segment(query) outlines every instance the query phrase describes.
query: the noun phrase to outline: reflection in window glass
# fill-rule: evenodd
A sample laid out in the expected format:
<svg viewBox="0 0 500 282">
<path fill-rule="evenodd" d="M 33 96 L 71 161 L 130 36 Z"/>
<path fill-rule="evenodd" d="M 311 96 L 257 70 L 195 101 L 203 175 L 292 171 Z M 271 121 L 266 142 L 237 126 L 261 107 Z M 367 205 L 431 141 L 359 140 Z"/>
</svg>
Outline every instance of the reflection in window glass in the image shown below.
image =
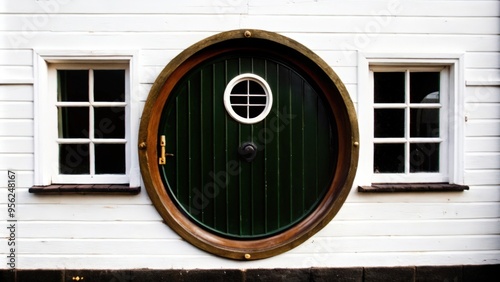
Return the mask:
<svg viewBox="0 0 500 282">
<path fill-rule="evenodd" d="M 419 109 L 410 109 L 410 120 L 411 118 L 410 127 L 410 137 L 439 137 L 439 119 L 440 121 L 439 113 L 439 109 L 417 108 Z"/>
<path fill-rule="evenodd" d="M 439 172 L 439 151 L 440 147 L 439 143 L 418 143 L 414 144 L 410 144 L 410 155 L 409 159 L 410 167 L 410 172 L 414 173 L 423 172 Z"/>
<path fill-rule="evenodd" d="M 440 72 L 410 72 L 410 103 L 439 103 L 439 94 L 438 96 L 440 85 Z"/>
</svg>

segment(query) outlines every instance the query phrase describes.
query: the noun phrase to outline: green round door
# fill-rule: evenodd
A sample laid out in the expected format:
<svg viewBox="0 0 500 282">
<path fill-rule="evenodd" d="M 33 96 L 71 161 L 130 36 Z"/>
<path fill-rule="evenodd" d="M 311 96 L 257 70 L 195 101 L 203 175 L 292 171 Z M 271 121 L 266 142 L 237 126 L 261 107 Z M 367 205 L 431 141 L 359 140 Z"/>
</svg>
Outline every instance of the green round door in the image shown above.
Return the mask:
<svg viewBox="0 0 500 282">
<path fill-rule="evenodd" d="M 251 51 L 236 51 L 220 54 L 200 63 L 180 78 L 169 95 L 161 114 L 158 130 L 159 171 L 166 191 L 179 210 L 195 224 L 204 229 L 219 236 L 236 239 L 250 239 L 265 238 L 289 229 L 311 214 L 322 200 L 331 185 L 337 161 L 338 135 L 333 114 L 323 94 L 307 75 L 292 64 L 278 59 L 265 52 Z"/>
</svg>

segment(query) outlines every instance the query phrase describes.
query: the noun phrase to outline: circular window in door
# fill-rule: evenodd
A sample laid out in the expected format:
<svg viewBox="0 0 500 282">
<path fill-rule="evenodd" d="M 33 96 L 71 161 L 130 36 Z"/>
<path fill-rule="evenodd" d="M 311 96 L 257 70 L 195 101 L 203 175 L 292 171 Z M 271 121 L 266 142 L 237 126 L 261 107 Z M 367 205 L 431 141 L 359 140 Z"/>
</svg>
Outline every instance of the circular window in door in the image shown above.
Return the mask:
<svg viewBox="0 0 500 282">
<path fill-rule="evenodd" d="M 224 105 L 229 115 L 237 121 L 242 123 L 249 124 L 260 122 L 268 115 L 272 107 L 272 92 L 267 82 L 261 77 L 257 75 L 249 73 L 245 73 L 234 77 L 228 84 L 224 92 Z"/>
<path fill-rule="evenodd" d="M 303 242 L 326 225 L 340 209 L 351 188 L 357 165 L 359 143 L 356 117 L 352 103 L 342 82 L 323 60 L 299 43 L 274 33 L 258 30 L 236 30 L 215 35 L 188 48 L 168 64 L 159 76 L 149 94 L 142 117 L 139 135 L 141 171 L 145 185 L 152 202 L 167 224 L 187 241 L 204 250 L 223 257 L 246 260 L 266 258 L 289 250 Z"/>
</svg>

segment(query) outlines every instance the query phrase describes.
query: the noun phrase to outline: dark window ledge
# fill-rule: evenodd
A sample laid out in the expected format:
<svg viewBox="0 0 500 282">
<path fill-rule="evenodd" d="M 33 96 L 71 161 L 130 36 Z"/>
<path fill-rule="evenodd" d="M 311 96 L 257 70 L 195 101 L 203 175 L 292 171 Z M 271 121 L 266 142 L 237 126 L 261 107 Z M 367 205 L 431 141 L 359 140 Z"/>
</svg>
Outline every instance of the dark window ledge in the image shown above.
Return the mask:
<svg viewBox="0 0 500 282">
<path fill-rule="evenodd" d="M 439 192 L 460 191 L 469 190 L 469 186 L 463 185 L 443 183 L 374 183 L 370 186 L 358 186 L 358 192 Z"/>
<path fill-rule="evenodd" d="M 69 193 L 90 194 L 88 193 L 111 194 L 137 194 L 141 191 L 141 187 L 131 187 L 127 184 L 54 184 L 46 186 L 32 186 L 29 190 L 30 193 L 43 194 L 56 193 L 64 194 Z"/>
</svg>

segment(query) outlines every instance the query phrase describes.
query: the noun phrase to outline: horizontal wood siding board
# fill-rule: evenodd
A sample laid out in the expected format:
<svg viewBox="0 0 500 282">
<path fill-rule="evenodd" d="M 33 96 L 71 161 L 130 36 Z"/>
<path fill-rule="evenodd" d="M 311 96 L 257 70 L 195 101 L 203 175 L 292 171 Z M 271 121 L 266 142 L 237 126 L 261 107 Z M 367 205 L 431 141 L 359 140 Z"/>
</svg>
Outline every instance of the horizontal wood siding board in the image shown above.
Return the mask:
<svg viewBox="0 0 500 282">
<path fill-rule="evenodd" d="M 451 1 L 454 9 L 450 9 L 450 1 L 432 1 L 432 10 L 426 5 L 422 5 L 420 1 L 415 0 L 402 2 L 396 1 L 390 2 L 383 0 L 370 1 L 364 0 L 350 1 L 345 3 L 311 2 L 293 2 L 282 0 L 270 2 L 265 0 L 251 1 L 215 1 L 211 4 L 201 0 L 191 1 L 182 5 L 158 5 L 158 1 L 150 0 L 141 1 L 141 5 L 135 5 L 133 0 L 121 1 L 117 0 L 109 1 L 105 6 L 98 0 L 89 0 L 84 3 L 60 1 L 55 4 L 51 3 L 25 2 L 21 5 L 9 2 L 0 8 L 0 12 L 4 13 L 29 14 L 50 14 L 54 13 L 63 14 L 184 14 L 201 14 L 221 15 L 226 14 L 293 15 L 329 15 L 333 10 L 336 15 L 362 15 L 371 16 L 375 13 L 385 11 L 391 8 L 395 10 L 399 16 L 418 16 L 427 17 L 438 16 L 461 17 L 498 17 L 500 8 L 497 1 Z"/>
<path fill-rule="evenodd" d="M 280 260 L 273 261 L 272 268 L 290 268 L 299 265 L 303 267 L 313 267 L 318 265 L 334 267 L 342 267 L 362 265 L 366 267 L 370 266 L 421 265 L 458 265 L 466 261 L 471 265 L 498 264 L 499 250 L 477 251 L 472 255 L 470 251 L 426 252 L 424 256 L 421 252 L 361 253 L 333 253 L 324 251 L 320 254 L 314 253 L 304 256 L 290 252 L 280 256 Z M 49 255 L 33 255 L 27 254 L 23 255 L 23 264 L 32 266 L 33 269 L 53 269 L 54 265 L 80 269 L 109 269 L 110 260 L 117 265 L 116 269 L 137 269 L 141 268 L 152 269 L 185 269 L 185 261 L 189 261 L 193 269 L 221 269 L 221 261 L 201 251 L 195 255 L 191 254 L 169 253 L 154 256 L 146 255 L 97 255 L 93 254 Z M 268 259 L 244 263 L 249 268 L 254 269 L 271 267 Z M 232 269 L 241 269 L 241 263 L 224 263 L 225 267 Z M 325 250 L 321 247 L 316 250 Z"/>
<path fill-rule="evenodd" d="M 34 153 L 33 142 L 34 142 L 32 137 L 0 137 L 0 153 L 9 153 L 13 152 L 20 153 L 29 153 L 33 154 Z"/>
<path fill-rule="evenodd" d="M 498 35 L 460 35 L 424 34 L 377 34 L 372 37 L 365 37 L 362 33 L 358 36 L 346 33 L 337 33 L 295 32 L 291 31 L 282 34 L 300 42 L 315 51 L 329 50 L 350 51 L 359 49 L 359 40 L 368 40 L 370 52 L 399 52 L 403 50 L 407 52 L 430 53 L 463 52 L 463 50 L 474 50 L 478 52 L 498 52 L 496 47 L 498 40 Z M 0 32 L 0 49 L 23 48 L 32 48 L 36 46 L 64 46 L 69 50 L 94 49 L 123 49 L 123 45 L 130 49 L 145 49 L 144 42 L 148 42 L 148 48 L 159 49 L 167 47 L 174 49 L 183 50 L 196 42 L 214 34 L 214 32 L 203 32 L 197 31 L 181 32 L 174 31 L 170 32 L 141 32 L 136 33 L 118 32 L 96 33 L 54 32 L 43 32 L 26 40 L 22 32 Z M 422 45 L 423 39 L 427 44 Z M 227 27 L 223 30 L 231 29 Z"/>
<path fill-rule="evenodd" d="M 464 251 L 481 251 L 498 250 L 500 246 L 499 236 L 491 235 L 483 235 L 481 236 L 427 236 L 423 237 L 407 236 L 348 237 L 322 238 L 317 238 L 313 241 L 308 241 L 297 248 L 294 254 L 313 255 L 318 246 L 328 246 L 328 253 L 339 253 L 410 252 L 436 252 L 453 251 L 457 252 Z M 61 239 L 46 239 L 40 240 L 32 239 L 30 240 L 20 240 L 18 255 L 69 255 L 73 254 L 86 255 L 106 255 L 125 256 L 146 255 L 151 256 L 162 255 L 169 252 L 164 250 L 174 250 L 185 255 L 198 255 L 200 251 L 187 244 L 180 244 L 181 239 L 73 239 L 69 240 Z M 87 244 L 92 244 L 95 248 L 89 249 Z"/>
<path fill-rule="evenodd" d="M 496 17 L 402 17 L 384 18 L 382 23 L 377 22 L 377 18 L 370 16 L 329 16 L 275 15 L 271 16 L 259 15 L 251 15 L 243 18 L 237 14 L 233 15 L 227 14 L 222 17 L 215 17 L 211 15 L 196 15 L 196 21 L 190 20 L 194 17 L 188 14 L 164 15 L 115 15 L 111 17 L 107 15 L 68 15 L 54 14 L 45 16 L 44 24 L 35 25 L 40 21 L 40 15 L 4 15 L 5 23 L 0 27 L 0 31 L 21 31 L 27 27 L 27 23 L 33 23 L 35 31 L 40 32 L 85 32 L 89 31 L 96 32 L 159 32 L 172 31 L 179 32 L 224 30 L 228 26 L 236 26 L 241 23 L 259 29 L 266 29 L 278 32 L 311 32 L 350 33 L 354 34 L 372 32 L 370 22 L 378 23 L 378 28 L 374 30 L 380 34 L 392 34 L 396 33 L 407 34 L 453 34 L 462 35 L 466 34 L 477 35 L 500 34 L 500 29 Z M 298 20 L 302 25 L 294 25 Z M 198 21 L 205 22 L 201 26 Z M 121 25 L 115 25 L 118 20 Z M 183 22 L 181 24 L 171 24 Z"/>
<path fill-rule="evenodd" d="M 375 220 L 395 220 L 404 218 L 408 220 L 424 219 L 448 219 L 497 218 L 500 212 L 497 202 L 489 203 L 450 203 L 446 204 L 442 203 L 387 203 L 345 203 L 336 218 L 338 220 L 364 220 L 368 219 Z"/>
<path fill-rule="evenodd" d="M 493 134 L 492 137 L 488 137 L 488 134 L 470 134 L 471 137 L 466 138 L 465 143 L 465 148 L 466 152 L 499 152 L 500 136 L 500 129 L 498 129 L 497 134 Z M 493 123 L 497 126 L 495 128 L 500 128 L 500 121 Z"/>
<path fill-rule="evenodd" d="M 4 101 L 13 102 L 29 102 L 33 101 L 34 96 L 33 92 L 34 90 L 32 85 L 28 85 L 24 84 L 26 85 L 0 85 L 0 102 Z"/>
</svg>

